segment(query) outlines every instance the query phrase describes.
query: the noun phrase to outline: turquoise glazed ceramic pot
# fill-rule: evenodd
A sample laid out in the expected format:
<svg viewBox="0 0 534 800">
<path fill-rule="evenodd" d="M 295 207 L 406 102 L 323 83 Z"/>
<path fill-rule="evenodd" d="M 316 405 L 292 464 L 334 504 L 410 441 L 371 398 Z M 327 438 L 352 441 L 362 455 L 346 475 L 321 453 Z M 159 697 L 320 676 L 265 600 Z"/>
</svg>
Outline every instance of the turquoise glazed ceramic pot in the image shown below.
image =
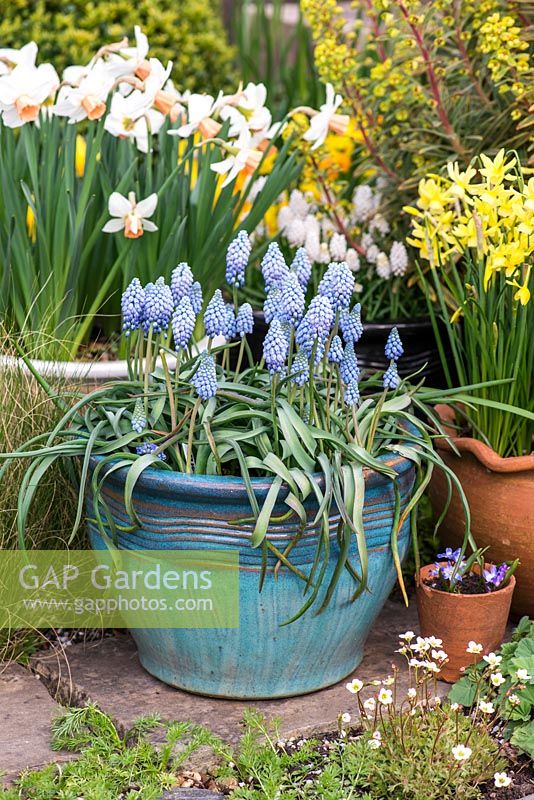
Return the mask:
<svg viewBox="0 0 534 800">
<path fill-rule="evenodd" d="M 395 498 L 390 479 L 366 469 L 364 526 L 369 556 L 369 587 L 353 604 L 349 601 L 357 586 L 345 569 L 328 606 L 319 616 L 315 614 L 322 597 L 296 621 L 284 627 L 280 625 L 299 611 L 303 603 L 303 581 L 283 567 L 276 581 L 273 572 L 277 560 L 271 556 L 262 592 L 257 591 L 263 550 L 250 548 L 252 526 L 235 526 L 228 523 L 252 516 L 244 481 L 236 477 L 186 475 L 162 470 L 145 470 L 134 492 L 134 504 L 142 525 L 136 532 L 118 532 L 118 546 L 127 549 L 239 550 L 240 629 L 132 629 L 142 667 L 165 683 L 191 692 L 219 697 L 249 699 L 284 697 L 312 692 L 340 681 L 357 667 L 363 656 L 364 643 L 396 579 L 390 543 Z M 308 505 L 310 525 L 291 553 L 292 562 L 307 574 L 313 564 L 320 529 L 311 525 L 316 509 L 313 501 Z M 129 524 L 123 500 L 125 473 L 117 470 L 107 477 L 102 491 L 117 525 Z M 413 463 L 396 454 L 381 458 L 397 471 L 403 509 L 411 496 L 415 476 Z M 281 552 L 299 529 L 297 517 L 270 527 L 268 536 Z M 325 590 L 337 562 L 336 526 L 339 517 L 332 507 L 330 534 L 331 544 L 329 564 L 323 586 Z M 269 488 L 270 480 L 254 479 L 253 484 L 260 506 Z M 399 534 L 399 552 L 404 557 L 409 544 L 409 518 Z M 105 546 L 95 525 L 89 524 L 91 545 L 97 550 Z M 355 536 L 348 557 L 357 571 L 360 566 Z M 282 501 L 275 508 L 275 516 L 288 512 Z M 89 517 L 93 516 L 89 498 Z"/>
</svg>

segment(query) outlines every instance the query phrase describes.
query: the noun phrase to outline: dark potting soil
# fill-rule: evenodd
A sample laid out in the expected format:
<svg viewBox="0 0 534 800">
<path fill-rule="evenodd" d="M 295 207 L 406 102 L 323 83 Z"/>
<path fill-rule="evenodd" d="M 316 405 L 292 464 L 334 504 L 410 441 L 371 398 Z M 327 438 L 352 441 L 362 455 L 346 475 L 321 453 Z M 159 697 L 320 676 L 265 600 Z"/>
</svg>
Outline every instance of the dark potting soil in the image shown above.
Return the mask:
<svg viewBox="0 0 534 800">
<path fill-rule="evenodd" d="M 481 576 L 474 573 L 470 573 L 462 578 L 456 585 L 454 594 L 463 594 L 470 595 L 491 593 L 493 589 L 488 586 Z M 448 592 L 448 583 L 440 578 L 428 578 L 423 581 L 425 585 L 437 590 Z M 498 591 L 498 589 L 494 589 L 493 591 Z"/>
</svg>

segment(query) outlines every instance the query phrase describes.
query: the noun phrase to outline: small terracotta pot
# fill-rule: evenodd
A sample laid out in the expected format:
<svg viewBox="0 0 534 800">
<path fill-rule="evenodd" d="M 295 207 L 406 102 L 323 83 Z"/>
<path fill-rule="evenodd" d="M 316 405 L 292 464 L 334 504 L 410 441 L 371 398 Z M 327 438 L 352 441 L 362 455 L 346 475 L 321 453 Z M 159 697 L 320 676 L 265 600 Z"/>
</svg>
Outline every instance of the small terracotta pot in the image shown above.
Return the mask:
<svg viewBox="0 0 534 800">
<path fill-rule="evenodd" d="M 451 683 L 461 678 L 462 670 L 486 654 L 497 650 L 503 640 L 516 581 L 513 575 L 507 586 L 494 592 L 481 594 L 453 594 L 434 589 L 426 585 L 423 581 L 429 578 L 434 565 L 421 567 L 416 594 L 421 636 L 435 636 L 443 640 L 443 650 L 448 654 L 449 660 L 441 670 L 440 679 Z M 478 658 L 466 652 L 468 643 L 472 640 L 483 645 L 483 650 Z"/>
<path fill-rule="evenodd" d="M 478 547 L 489 547 L 485 558 L 496 564 L 519 557 L 520 565 L 516 573 L 517 585 L 511 610 L 515 616 L 534 615 L 534 455 L 502 458 L 484 443 L 469 437 L 456 437 L 454 427 L 443 425 L 461 456 L 456 455 L 445 438 L 434 441 L 443 460 L 454 472 L 460 481 L 467 499 L 471 513 L 471 530 Z M 464 514 L 458 491 L 453 487 L 452 499 L 447 513 L 439 529 L 440 540 L 447 546 L 458 547 L 463 540 L 465 529 Z M 439 517 L 446 504 L 448 489 L 446 477 L 441 470 L 435 468 L 429 487 L 429 494 L 435 518 Z M 445 405 L 437 405 L 436 410 L 445 424 L 454 421 L 454 410 Z"/>
</svg>

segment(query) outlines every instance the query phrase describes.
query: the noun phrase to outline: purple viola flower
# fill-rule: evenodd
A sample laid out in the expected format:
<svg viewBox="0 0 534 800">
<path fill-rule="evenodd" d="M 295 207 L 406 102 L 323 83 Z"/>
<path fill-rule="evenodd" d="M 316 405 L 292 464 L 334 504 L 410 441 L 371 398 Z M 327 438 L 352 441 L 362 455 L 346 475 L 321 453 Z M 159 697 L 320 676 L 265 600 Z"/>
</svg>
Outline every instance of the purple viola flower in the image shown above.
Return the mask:
<svg viewBox="0 0 534 800">
<path fill-rule="evenodd" d="M 483 569 L 483 576 L 486 582 L 487 583 L 494 586 L 496 589 L 504 580 L 508 571 L 508 567 L 506 563 L 504 563 L 498 566 L 491 564 L 488 569 Z"/>
</svg>

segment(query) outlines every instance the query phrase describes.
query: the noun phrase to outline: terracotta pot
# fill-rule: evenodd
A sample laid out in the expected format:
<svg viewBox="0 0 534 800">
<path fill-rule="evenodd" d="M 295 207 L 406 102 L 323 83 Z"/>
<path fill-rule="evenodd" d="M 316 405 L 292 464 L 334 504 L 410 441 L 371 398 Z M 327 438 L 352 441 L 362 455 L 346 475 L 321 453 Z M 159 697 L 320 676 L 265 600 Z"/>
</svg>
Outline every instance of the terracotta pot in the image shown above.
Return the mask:
<svg viewBox="0 0 534 800">
<path fill-rule="evenodd" d="M 430 577 L 430 571 L 434 565 L 429 565 L 421 568 L 416 593 L 421 636 L 425 637 L 433 635 L 443 640 L 443 650 L 449 655 L 449 660 L 442 669 L 439 678 L 450 683 L 458 680 L 462 673 L 462 669 L 473 663 L 475 656 L 466 652 L 469 641 L 474 641 L 483 645 L 483 650 L 478 660 L 485 654 L 497 650 L 503 640 L 516 582 L 514 575 L 506 587 L 491 593 L 479 594 L 453 594 L 437 590 L 426 585 L 422 582 Z"/>
<path fill-rule="evenodd" d="M 436 440 L 436 445 L 445 463 L 455 472 L 461 483 L 468 501 L 471 513 L 471 529 L 478 547 L 490 547 L 485 557 L 494 564 L 519 557 L 521 564 L 516 573 L 517 585 L 511 610 L 515 616 L 534 615 L 534 455 L 518 457 L 502 458 L 484 443 L 468 437 L 456 437 L 451 427 L 448 432 L 461 455 L 457 457 L 446 440 Z M 445 545 L 456 547 L 460 545 L 465 531 L 464 515 L 458 491 L 453 489 L 452 501 L 439 531 L 440 538 Z M 429 494 L 435 518 L 439 517 L 447 501 L 447 481 L 442 471 L 435 468 L 429 488 Z M 445 422 L 454 419 L 453 409 L 444 405 L 439 405 L 435 408 Z"/>
</svg>

